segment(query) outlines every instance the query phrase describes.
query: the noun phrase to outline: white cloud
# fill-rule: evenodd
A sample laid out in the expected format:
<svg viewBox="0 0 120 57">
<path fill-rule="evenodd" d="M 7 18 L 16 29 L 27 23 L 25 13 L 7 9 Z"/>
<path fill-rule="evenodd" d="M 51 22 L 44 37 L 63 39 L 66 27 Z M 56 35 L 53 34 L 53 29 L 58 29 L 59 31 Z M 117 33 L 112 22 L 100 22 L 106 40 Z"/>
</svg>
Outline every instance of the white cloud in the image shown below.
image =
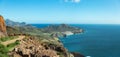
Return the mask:
<svg viewBox="0 0 120 57">
<path fill-rule="evenodd" d="M 65 2 L 69 2 L 78 3 L 81 1 L 79 0 L 64 0 Z"/>
<path fill-rule="evenodd" d="M 78 3 L 81 1 L 79 0 L 73 0 L 73 2 Z"/>
</svg>

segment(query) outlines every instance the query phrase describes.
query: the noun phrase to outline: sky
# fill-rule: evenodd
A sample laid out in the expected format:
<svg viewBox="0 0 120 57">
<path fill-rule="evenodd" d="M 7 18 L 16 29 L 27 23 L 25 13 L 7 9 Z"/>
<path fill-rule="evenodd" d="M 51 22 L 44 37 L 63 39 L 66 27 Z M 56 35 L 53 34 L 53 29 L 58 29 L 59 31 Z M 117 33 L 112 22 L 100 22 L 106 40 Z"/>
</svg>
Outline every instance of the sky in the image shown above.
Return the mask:
<svg viewBox="0 0 120 57">
<path fill-rule="evenodd" d="M 38 23 L 41 24 L 48 23 L 46 24 L 53 23 L 59 23 L 76 24 L 120 24 L 120 0 L 0 0 L 0 15 L 2 15 L 5 19 L 9 19 L 14 21 L 21 22 L 31 23 L 38 24 Z"/>
</svg>

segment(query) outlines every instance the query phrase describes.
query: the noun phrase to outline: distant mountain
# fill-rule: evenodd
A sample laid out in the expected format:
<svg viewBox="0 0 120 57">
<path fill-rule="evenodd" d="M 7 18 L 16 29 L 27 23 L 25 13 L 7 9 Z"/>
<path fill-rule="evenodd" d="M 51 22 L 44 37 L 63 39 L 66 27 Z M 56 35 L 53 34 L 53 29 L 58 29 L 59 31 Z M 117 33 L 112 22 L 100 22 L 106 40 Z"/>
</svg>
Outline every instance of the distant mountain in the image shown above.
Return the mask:
<svg viewBox="0 0 120 57">
<path fill-rule="evenodd" d="M 59 37 L 64 36 L 71 35 L 79 33 L 82 33 L 83 31 L 83 29 L 75 27 L 65 24 L 62 24 L 58 25 L 50 25 L 47 27 L 41 29 L 42 32 L 47 33 L 52 33 L 51 36 L 55 37 Z"/>
<path fill-rule="evenodd" d="M 46 32 L 61 32 L 70 31 L 74 33 L 75 32 L 82 32 L 80 28 L 75 27 L 65 24 L 62 24 L 58 25 L 50 25 L 47 27 L 43 28 L 43 31 Z"/>
<path fill-rule="evenodd" d="M 28 25 L 24 22 L 20 22 L 22 23 L 18 22 L 15 22 L 9 19 L 5 19 L 7 20 L 5 21 L 7 26 L 23 26 Z"/>
<path fill-rule="evenodd" d="M 40 34 L 41 33 L 40 29 L 37 28 L 31 25 L 24 23 L 26 22 L 20 22 L 22 23 L 18 22 L 15 22 L 11 20 L 8 19 L 4 22 L 6 22 L 8 35 L 15 34 L 21 34 L 19 33 L 28 34 L 33 34 L 31 35 L 35 34 L 33 35 Z"/>
<path fill-rule="evenodd" d="M 22 23 L 18 22 L 15 22 L 11 20 L 7 19 L 6 22 L 7 26 L 11 27 L 17 30 L 18 31 L 19 31 L 23 33 L 33 34 L 37 35 L 35 34 L 39 35 L 38 34 L 40 35 L 42 33 L 47 33 L 51 35 L 53 37 L 59 37 L 64 36 L 71 35 L 83 32 L 83 29 L 71 26 L 67 24 L 51 25 L 50 25 L 44 28 L 37 28 L 31 25 L 24 23 L 26 22 L 20 22 Z M 7 31 L 11 32 L 12 30 L 11 31 L 9 30 Z"/>
</svg>

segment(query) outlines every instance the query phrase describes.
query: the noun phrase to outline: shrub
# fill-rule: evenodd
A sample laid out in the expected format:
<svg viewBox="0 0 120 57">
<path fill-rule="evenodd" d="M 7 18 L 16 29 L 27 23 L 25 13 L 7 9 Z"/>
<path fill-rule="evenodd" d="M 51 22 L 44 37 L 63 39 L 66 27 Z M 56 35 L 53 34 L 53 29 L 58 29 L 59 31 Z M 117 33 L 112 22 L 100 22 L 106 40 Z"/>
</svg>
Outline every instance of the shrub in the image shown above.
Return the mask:
<svg viewBox="0 0 120 57">
<path fill-rule="evenodd" d="M 6 37 L 0 38 L 0 41 L 3 42 L 14 39 L 14 38 L 18 38 L 16 37 L 10 36 L 12 37 Z"/>
<path fill-rule="evenodd" d="M 19 40 L 18 40 L 14 43 L 12 43 L 6 46 L 9 48 L 11 48 L 19 44 Z"/>
<path fill-rule="evenodd" d="M 4 45 L 0 44 L 0 57 L 8 57 L 7 52 L 8 54 L 8 50 Z"/>
</svg>

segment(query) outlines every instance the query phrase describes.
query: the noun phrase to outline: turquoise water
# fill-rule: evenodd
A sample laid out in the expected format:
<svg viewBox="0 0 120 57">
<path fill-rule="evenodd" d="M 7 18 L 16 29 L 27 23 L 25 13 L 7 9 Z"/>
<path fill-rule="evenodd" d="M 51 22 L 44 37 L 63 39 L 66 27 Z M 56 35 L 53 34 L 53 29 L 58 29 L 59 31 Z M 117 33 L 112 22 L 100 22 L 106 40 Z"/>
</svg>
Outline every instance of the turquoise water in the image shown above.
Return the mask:
<svg viewBox="0 0 120 57">
<path fill-rule="evenodd" d="M 75 35 L 72 35 L 65 38 L 60 38 L 66 48 L 71 52 L 78 52 L 86 56 L 97 57 L 120 57 L 120 25 L 86 25 L 88 24 L 78 25 L 79 24 L 75 25 L 75 24 L 71 26 L 74 26 L 79 27 L 84 29 L 85 31 L 84 33 Z"/>
</svg>

